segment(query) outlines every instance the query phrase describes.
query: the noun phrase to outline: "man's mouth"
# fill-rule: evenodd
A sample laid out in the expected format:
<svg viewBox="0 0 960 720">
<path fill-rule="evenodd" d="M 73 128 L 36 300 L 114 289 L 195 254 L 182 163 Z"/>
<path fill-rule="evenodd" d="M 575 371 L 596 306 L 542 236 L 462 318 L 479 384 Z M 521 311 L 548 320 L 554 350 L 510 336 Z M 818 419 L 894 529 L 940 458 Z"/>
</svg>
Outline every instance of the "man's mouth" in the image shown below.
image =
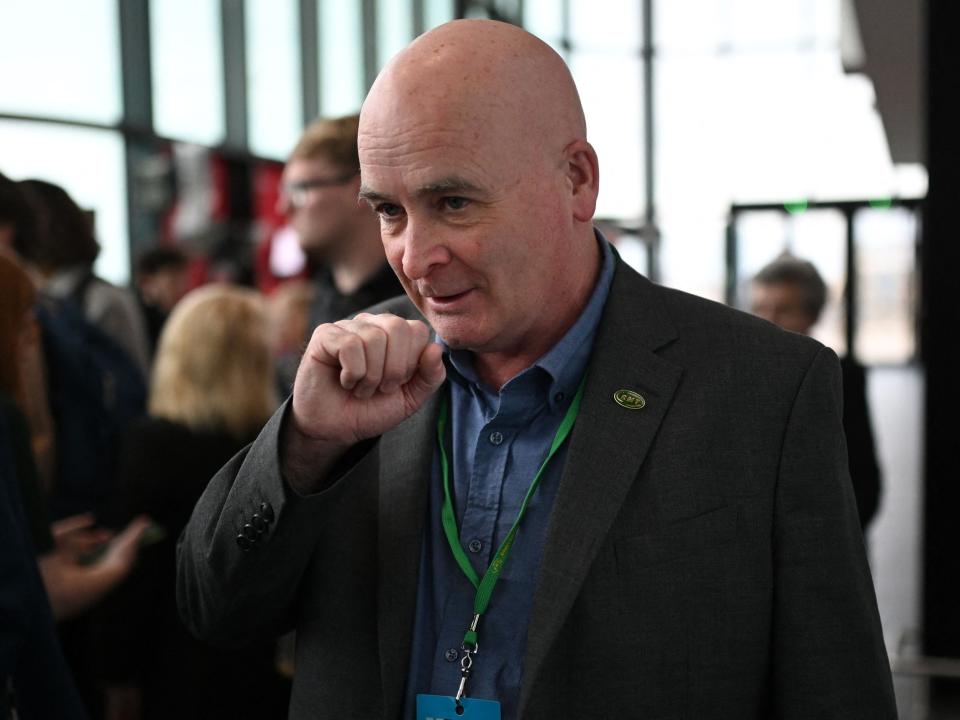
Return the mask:
<svg viewBox="0 0 960 720">
<path fill-rule="evenodd" d="M 455 305 L 466 297 L 472 292 L 472 288 L 463 291 L 446 294 L 438 293 L 431 291 L 424 293 L 424 297 L 428 305 L 439 309 L 444 308 L 448 308 Z"/>
</svg>

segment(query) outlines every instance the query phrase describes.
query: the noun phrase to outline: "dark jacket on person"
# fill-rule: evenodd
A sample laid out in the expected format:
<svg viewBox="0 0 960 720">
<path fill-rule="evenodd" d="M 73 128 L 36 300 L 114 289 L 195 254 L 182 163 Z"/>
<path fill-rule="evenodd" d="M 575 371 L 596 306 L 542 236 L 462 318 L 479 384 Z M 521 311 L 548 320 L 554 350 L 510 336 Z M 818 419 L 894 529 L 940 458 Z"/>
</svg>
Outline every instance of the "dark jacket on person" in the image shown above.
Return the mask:
<svg viewBox="0 0 960 720">
<path fill-rule="evenodd" d="M 273 718 L 284 716 L 290 692 L 287 684 L 275 671 L 274 644 L 270 638 L 251 643 L 252 637 L 237 637 L 235 650 L 217 649 L 192 637 L 178 617 L 175 602 L 175 544 L 211 474 L 250 441 L 222 432 L 193 430 L 181 424 L 162 419 L 144 418 L 131 427 L 122 448 L 119 466 L 119 508 L 116 519 L 125 521 L 142 512 L 148 515 L 163 529 L 164 538 L 142 548 L 137 567 L 107 602 L 101 613 L 106 682 L 112 685 L 137 685 L 143 692 L 144 718 L 231 719 L 246 717 Z"/>
<path fill-rule="evenodd" d="M 817 343 L 731 309 L 650 283 L 619 261 L 591 354 L 582 400 L 552 512 L 532 603 L 518 716 L 526 720 L 608 718 L 727 720 L 892 720 L 896 715 L 891 678 L 849 475 L 841 418 L 840 371 L 835 353 Z M 420 410 L 380 437 L 356 447 L 324 491 L 302 497 L 285 484 L 279 468 L 279 433 L 288 405 L 277 413 L 253 444 L 216 474 L 199 503 L 178 547 L 178 603 L 192 630 L 212 640 L 227 642 L 296 625 L 298 662 L 289 717 L 400 718 L 410 656 L 420 563 L 441 388 Z M 239 545 L 237 527 L 254 512 L 267 512 L 272 521 L 247 552 Z M 411 318 L 417 313 L 407 300 L 380 308 Z M 626 389 L 645 398 L 625 407 L 614 400 Z"/>
<path fill-rule="evenodd" d="M 0 394 L 0 718 L 8 718 L 14 707 L 20 720 L 83 720 L 87 718 L 60 647 L 49 603 L 37 565 L 36 549 L 21 494 L 21 479 L 31 471 L 23 465 L 33 462 L 24 418 L 10 399 Z"/>
</svg>

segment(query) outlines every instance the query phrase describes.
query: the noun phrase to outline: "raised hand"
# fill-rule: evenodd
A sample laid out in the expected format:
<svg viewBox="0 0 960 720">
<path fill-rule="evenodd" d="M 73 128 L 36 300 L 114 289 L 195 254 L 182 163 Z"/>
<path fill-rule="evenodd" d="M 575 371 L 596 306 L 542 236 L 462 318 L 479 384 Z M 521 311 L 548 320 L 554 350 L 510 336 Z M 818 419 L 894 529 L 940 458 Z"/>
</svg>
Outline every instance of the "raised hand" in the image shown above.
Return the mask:
<svg viewBox="0 0 960 720">
<path fill-rule="evenodd" d="M 352 319 L 319 326 L 314 332 L 300 365 L 294 385 L 292 411 L 285 428 L 282 451 L 283 471 L 288 482 L 301 492 L 309 492 L 322 483 L 329 468 L 348 448 L 360 441 L 382 434 L 418 410 L 430 395 L 439 388 L 446 376 L 439 345 L 429 342 L 429 330 L 423 322 L 406 320 L 390 314 L 374 315 L 363 313 Z"/>
</svg>

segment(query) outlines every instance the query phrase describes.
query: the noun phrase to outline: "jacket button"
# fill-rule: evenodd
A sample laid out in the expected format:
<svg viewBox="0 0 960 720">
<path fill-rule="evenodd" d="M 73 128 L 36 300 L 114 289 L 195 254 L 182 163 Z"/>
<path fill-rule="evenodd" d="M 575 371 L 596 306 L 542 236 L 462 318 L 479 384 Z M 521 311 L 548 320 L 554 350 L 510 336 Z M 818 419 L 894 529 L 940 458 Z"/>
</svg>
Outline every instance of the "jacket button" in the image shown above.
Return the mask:
<svg viewBox="0 0 960 720">
<path fill-rule="evenodd" d="M 254 514 L 251 519 L 251 523 L 258 533 L 263 533 L 267 531 L 268 525 L 266 521 L 258 514 Z"/>
<path fill-rule="evenodd" d="M 236 539 L 237 544 L 243 552 L 247 552 L 251 549 L 253 545 L 251 541 L 245 536 L 243 534 L 239 534 Z"/>
<path fill-rule="evenodd" d="M 266 521 L 268 523 L 272 522 L 275 518 L 274 510 L 270 504 L 266 502 L 260 504 L 260 514 Z"/>
<path fill-rule="evenodd" d="M 242 526 L 241 533 L 249 540 L 255 542 L 258 538 L 260 534 L 250 523 L 247 523 Z"/>
</svg>

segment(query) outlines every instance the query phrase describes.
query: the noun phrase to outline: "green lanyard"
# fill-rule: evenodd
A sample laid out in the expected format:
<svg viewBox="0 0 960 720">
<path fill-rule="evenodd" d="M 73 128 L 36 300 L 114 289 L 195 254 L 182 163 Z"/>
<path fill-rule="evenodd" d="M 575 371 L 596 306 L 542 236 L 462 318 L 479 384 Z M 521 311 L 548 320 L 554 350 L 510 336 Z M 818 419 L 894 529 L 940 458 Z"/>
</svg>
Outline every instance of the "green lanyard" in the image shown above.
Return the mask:
<svg viewBox="0 0 960 720">
<path fill-rule="evenodd" d="M 449 411 L 448 398 L 444 395 L 437 423 L 437 428 L 444 493 L 444 501 L 441 514 L 442 523 L 449 546 L 459 567 L 477 590 L 474 605 L 474 617 L 464 637 L 462 649 L 466 652 L 462 666 L 462 677 L 457 698 L 458 703 L 464 692 L 465 684 L 472 662 L 471 654 L 476 653 L 478 648 L 477 627 L 480 616 L 486 612 L 495 586 L 510 552 L 521 522 L 530 501 L 537 489 L 545 469 L 570 433 L 578 414 L 585 383 L 584 377 L 554 437 L 548 454 L 536 474 L 525 496 L 515 522 L 493 558 L 482 579 L 478 577 L 461 545 L 450 490 L 450 471 L 444 440 Z"/>
</svg>

